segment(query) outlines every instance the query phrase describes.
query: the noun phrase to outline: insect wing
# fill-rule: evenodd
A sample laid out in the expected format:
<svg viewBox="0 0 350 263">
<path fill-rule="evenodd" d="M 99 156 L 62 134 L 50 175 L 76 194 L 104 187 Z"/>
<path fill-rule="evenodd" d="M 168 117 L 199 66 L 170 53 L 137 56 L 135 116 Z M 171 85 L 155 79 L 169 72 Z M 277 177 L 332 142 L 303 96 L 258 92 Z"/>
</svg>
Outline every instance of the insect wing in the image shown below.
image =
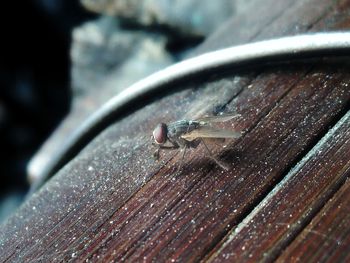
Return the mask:
<svg viewBox="0 0 350 263">
<path fill-rule="evenodd" d="M 209 116 L 205 116 L 195 120 L 202 123 L 212 123 L 225 122 L 238 117 L 242 115 L 238 114 L 223 114 L 225 115 Z"/>
<path fill-rule="evenodd" d="M 241 137 L 241 133 L 236 131 L 227 130 L 219 129 L 209 126 L 205 125 L 201 126 L 188 133 L 181 135 L 181 139 L 182 138 L 188 141 L 192 141 L 198 138 L 237 138 Z"/>
</svg>

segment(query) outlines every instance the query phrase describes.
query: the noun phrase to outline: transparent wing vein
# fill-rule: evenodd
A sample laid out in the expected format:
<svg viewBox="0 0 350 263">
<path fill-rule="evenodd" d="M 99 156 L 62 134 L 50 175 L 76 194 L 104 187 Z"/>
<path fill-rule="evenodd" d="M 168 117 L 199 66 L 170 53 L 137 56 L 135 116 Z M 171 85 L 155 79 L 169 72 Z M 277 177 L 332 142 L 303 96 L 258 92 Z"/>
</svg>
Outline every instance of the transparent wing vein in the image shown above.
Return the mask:
<svg viewBox="0 0 350 263">
<path fill-rule="evenodd" d="M 236 131 L 220 129 L 205 125 L 201 126 L 194 130 L 188 133 L 183 134 L 181 137 L 186 140 L 190 141 L 194 140 L 198 138 L 237 138 L 241 137 L 241 133 Z"/>
</svg>

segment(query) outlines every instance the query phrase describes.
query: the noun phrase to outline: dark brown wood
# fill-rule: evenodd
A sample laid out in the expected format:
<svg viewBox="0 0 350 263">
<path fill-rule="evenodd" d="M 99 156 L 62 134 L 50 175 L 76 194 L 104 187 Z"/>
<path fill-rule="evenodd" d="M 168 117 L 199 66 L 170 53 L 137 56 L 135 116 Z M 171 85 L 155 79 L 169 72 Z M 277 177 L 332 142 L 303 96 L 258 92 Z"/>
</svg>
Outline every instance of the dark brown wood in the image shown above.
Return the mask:
<svg viewBox="0 0 350 263">
<path fill-rule="evenodd" d="M 281 260 L 303 255 L 300 248 L 304 244 L 312 246 L 312 240 L 304 238 L 308 228 L 322 234 L 326 225 L 337 230 L 331 221 L 342 222 L 347 218 L 332 203 L 337 204 L 338 197 L 347 194 L 342 190 L 337 192 L 349 175 L 349 129 L 350 81 L 349 62 L 345 59 L 324 59 L 324 60 L 272 66 L 240 72 L 226 72 L 202 81 L 188 83 L 184 89 L 159 100 L 112 125 L 101 134 L 22 206 L 18 212 L 0 227 L 0 258 L 5 261 L 116 261 L 178 261 L 223 260 L 230 254 L 243 261 L 258 259 L 272 260 L 281 256 Z M 239 119 L 225 124 L 226 129 L 241 129 L 245 132 L 241 139 L 229 142 L 225 148 L 216 145 L 213 150 L 218 158 L 232 166 L 228 172 L 222 170 L 206 156 L 205 148 L 189 151 L 182 172 L 176 173 L 181 157 L 175 152 L 163 152 L 159 163 L 153 161 L 150 135 L 156 124 L 218 111 L 219 108 L 229 112 L 236 111 L 242 115 Z M 300 31 L 339 28 L 349 28 L 349 1 L 287 1 L 274 5 L 275 1 L 269 2 L 273 18 L 262 16 L 264 23 L 254 17 L 255 34 L 242 34 L 247 28 L 227 27 L 225 43 L 231 43 L 236 35 L 243 42 L 261 38 L 296 33 Z M 342 241 L 336 251 L 349 246 L 349 228 L 343 236 L 335 236 Z M 339 212 L 328 219 L 322 216 L 322 205 Z M 258 2 L 246 15 L 259 10 Z M 315 253 L 324 249 L 321 245 L 314 248 Z M 340 259 L 349 255 L 338 253 Z M 319 226 L 311 220 L 316 222 L 327 221 Z M 263 10 L 266 3 L 259 2 Z M 335 127 L 329 135 L 329 127 Z M 333 194 L 334 200 L 327 202 Z"/>
<path fill-rule="evenodd" d="M 350 236 L 349 232 L 350 212 L 350 181 L 348 176 L 347 181 L 335 195 L 317 215 L 308 226 L 307 225 L 298 236 L 282 254 L 278 259 L 281 262 L 296 260 L 312 262 L 320 262 L 324 261 L 335 262 L 350 262 Z M 349 173 L 349 168 L 347 172 Z"/>
<path fill-rule="evenodd" d="M 287 175 L 253 211 L 234 229 L 228 234 L 226 239 L 213 252 L 209 261 L 220 262 L 227 259 L 237 263 L 247 259 L 257 262 L 265 261 L 269 262 L 275 259 L 281 252 L 296 236 L 303 229 L 307 231 L 307 225 L 324 204 L 329 200 L 350 175 L 350 112 L 304 157 L 302 161 L 291 170 Z M 303 256 L 304 260 L 318 262 L 331 259 L 332 253 L 337 254 L 336 250 L 343 251 L 350 246 L 349 242 L 342 242 L 342 238 L 349 238 L 347 230 L 343 236 L 337 233 L 338 244 L 333 241 L 331 249 L 318 251 L 322 244 L 321 239 L 315 243 L 311 240 L 304 242 L 299 242 L 299 248 L 296 252 Z M 343 227 L 347 228 L 345 221 L 349 214 L 343 218 L 336 213 L 331 215 L 322 211 L 320 213 L 336 220 L 325 222 L 321 225 L 329 231 L 333 227 L 338 228 Z M 313 249 L 300 248 L 306 244 L 310 245 Z M 344 221 L 342 225 L 335 225 L 337 220 Z M 292 259 L 286 253 L 283 259 Z M 327 241 L 328 233 L 326 229 L 324 237 Z M 348 253 L 341 252 L 342 256 L 350 256 Z M 317 250 L 323 257 L 316 257 Z M 332 206 L 331 209 L 340 209 Z M 291 246 L 295 248 L 294 241 Z M 321 235 L 322 232 L 315 231 Z M 311 255 L 315 256 L 313 261 Z M 313 233 L 311 229 L 309 233 Z"/>
</svg>

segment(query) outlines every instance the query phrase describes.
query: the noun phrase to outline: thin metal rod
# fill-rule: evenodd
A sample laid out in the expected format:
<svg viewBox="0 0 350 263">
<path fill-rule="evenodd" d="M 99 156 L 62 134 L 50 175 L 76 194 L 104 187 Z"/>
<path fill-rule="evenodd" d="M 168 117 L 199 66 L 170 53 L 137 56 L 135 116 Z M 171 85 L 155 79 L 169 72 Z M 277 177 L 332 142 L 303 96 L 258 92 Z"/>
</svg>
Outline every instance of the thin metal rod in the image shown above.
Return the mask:
<svg viewBox="0 0 350 263">
<path fill-rule="evenodd" d="M 323 33 L 300 35 L 269 40 L 222 49 L 217 51 L 210 52 L 175 64 L 148 77 L 132 85 L 118 94 L 107 102 L 80 126 L 76 130 L 57 151 L 54 156 L 50 156 L 50 160 L 45 164 L 40 166 L 33 159 L 28 168 L 29 173 L 35 172 L 39 178 L 33 186 L 32 191 L 36 190 L 47 178 L 56 172 L 71 159 L 93 138 L 106 127 L 122 113 L 122 109 L 151 92 L 169 88 L 168 84 L 175 83 L 182 79 L 196 76 L 204 72 L 207 74 L 212 71 L 228 66 L 239 67 L 243 65 L 256 65 L 272 61 L 283 61 L 305 57 L 350 55 L 350 33 L 346 32 L 337 32 L 335 33 Z"/>
</svg>

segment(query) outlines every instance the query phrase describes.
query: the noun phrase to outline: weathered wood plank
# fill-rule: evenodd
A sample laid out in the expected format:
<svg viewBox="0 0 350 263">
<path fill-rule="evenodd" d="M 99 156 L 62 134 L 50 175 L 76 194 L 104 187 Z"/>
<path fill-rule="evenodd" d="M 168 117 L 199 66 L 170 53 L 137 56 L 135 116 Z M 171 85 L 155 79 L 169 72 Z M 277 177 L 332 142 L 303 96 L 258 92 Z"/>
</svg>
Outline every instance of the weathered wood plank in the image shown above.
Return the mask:
<svg viewBox="0 0 350 263">
<path fill-rule="evenodd" d="M 347 170 L 348 176 L 347 181 L 335 195 L 308 225 L 303 230 L 285 251 L 277 259 L 281 262 L 293 261 L 324 262 L 350 262 L 350 233 L 349 229 L 350 215 L 350 190 L 349 169 Z M 349 154 L 350 150 L 349 151 L 344 154 Z"/>
<path fill-rule="evenodd" d="M 245 98 L 243 103 L 239 100 L 247 95 L 244 90 L 229 107 L 238 108 L 250 132 L 236 145 L 228 147 L 234 150 L 222 154 L 223 159 L 233 164 L 233 169 L 227 173 L 223 173 L 217 167 L 209 166 L 203 162 L 204 151 L 199 154 L 191 154 L 191 160 L 188 165 L 189 169 L 179 177 L 171 177 L 167 180 L 163 180 L 157 176 L 150 179 L 155 188 L 149 189 L 146 184 L 140 193 L 146 194 L 149 198 L 145 199 L 137 194 L 124 205 L 127 211 L 132 211 L 135 215 L 127 219 L 128 224 L 123 227 L 113 239 L 107 235 L 103 248 L 107 250 L 106 254 L 118 260 L 126 259 L 133 260 L 139 260 L 146 258 L 162 261 L 170 259 L 183 261 L 200 259 L 226 232 L 230 228 L 238 223 L 247 211 L 251 210 L 251 205 L 258 201 L 297 159 L 304 149 L 318 137 L 317 133 L 326 128 L 325 124 L 330 120 L 329 107 L 337 108 L 334 103 L 341 100 L 349 102 L 350 97 L 341 99 L 337 96 L 346 94 L 350 96 L 348 89 L 340 82 L 318 83 L 320 73 L 312 72 L 304 77 L 299 83 L 295 84 L 290 92 L 281 98 L 277 106 L 272 109 L 266 117 L 256 123 L 251 110 L 249 113 L 242 111 L 242 105 L 255 109 L 263 109 L 262 105 L 255 105 L 252 98 Z M 141 199 L 145 201 L 136 211 L 129 208 Z M 166 169 L 160 171 L 159 176 L 166 177 L 170 170 Z M 272 100 L 269 106 L 274 107 L 277 100 Z M 267 85 L 266 90 L 271 92 L 272 87 Z M 120 210 L 112 218 L 118 218 Z M 276 94 L 271 93 L 271 97 L 275 99 Z M 337 91 L 332 89 L 336 87 L 341 88 Z M 350 80 L 341 79 L 346 83 Z M 270 97 L 264 94 L 266 100 Z M 159 186 L 156 182 L 163 182 Z M 249 94 L 255 93 L 250 90 Z"/>
<path fill-rule="evenodd" d="M 9 260 L 27 258 L 40 258 L 48 260 L 56 256 L 72 255 L 76 248 L 72 243 L 78 241 L 95 242 L 104 232 L 100 232 L 100 226 L 109 221 L 110 217 L 155 174 L 161 165 L 154 162 L 152 155 L 154 149 L 150 147 L 150 133 L 157 123 L 180 118 L 193 109 L 192 99 L 205 97 L 207 101 L 207 108 L 200 107 L 204 110 L 213 107 L 218 104 L 224 104 L 241 89 L 246 82 L 247 78 L 236 78 L 216 82 L 217 89 L 213 89 L 208 85 L 207 89 L 188 90 L 166 98 L 154 105 L 149 106 L 135 114 L 124 119 L 107 130 L 99 137 L 75 160 L 66 167 L 24 205 L 18 214 L 11 219 L 0 231 L 1 246 L 0 251 L 2 258 L 9 258 Z M 165 160 L 170 158 L 175 154 L 169 152 L 164 156 Z"/>
<path fill-rule="evenodd" d="M 41 198 L 35 199 L 27 205 L 27 209 L 40 209 L 38 201 L 47 196 L 54 198 L 55 208 L 63 214 L 54 226 L 40 220 L 54 215 L 53 211 L 36 213 L 29 225 L 38 227 L 38 236 L 31 233 L 32 247 L 23 248 L 25 257 L 51 259 L 52 255 L 79 256 L 83 259 L 93 255 L 101 257 L 105 253 L 114 257 L 118 255 L 123 256 L 123 248 L 134 256 L 147 251 L 133 251 L 142 248 L 152 248 L 151 253 L 158 253 L 162 256 L 175 250 L 183 256 L 192 256 L 200 247 L 205 252 L 214 240 L 207 238 L 208 233 L 219 236 L 227 232 L 227 226 L 236 224 L 255 200 L 259 198 L 288 167 L 307 144 L 312 141 L 320 130 L 327 125 L 337 111 L 330 113 L 328 109 L 339 110 L 349 102 L 350 91 L 342 84 L 349 82 L 344 77 L 344 71 L 335 75 L 331 65 L 326 74 L 315 70 L 304 77 L 298 84 L 294 83 L 295 73 L 266 73 L 265 80 L 263 76 L 240 94 L 228 107 L 237 108 L 243 117 L 236 125 L 253 126 L 253 130 L 244 137 L 234 149 L 240 153 L 229 151 L 222 156 L 227 161 L 231 158 L 235 165 L 232 171 L 227 175 L 204 159 L 204 150 L 191 154 L 192 162 L 185 167 L 186 171 L 179 176 L 168 174 L 174 171 L 174 165 L 166 166 L 134 195 L 130 191 L 142 185 L 137 179 L 142 173 L 130 178 L 117 169 L 125 167 L 125 161 L 137 162 L 143 152 L 145 161 L 149 164 L 151 153 L 144 144 L 144 136 L 131 136 L 130 140 L 140 148 L 133 152 L 134 159 L 129 157 L 117 158 L 110 146 L 115 141 L 118 151 L 124 155 L 130 149 L 121 147 L 125 139 L 114 133 L 116 127 L 104 136 L 110 137 L 98 140 L 91 147 L 96 150 L 93 155 L 83 156 L 67 168 L 69 173 L 62 174 L 49 185 L 48 189 L 40 193 Z M 166 99 L 154 108 L 155 112 L 172 102 L 172 97 Z M 129 121 L 133 132 L 132 124 L 141 119 L 144 115 L 139 116 L 124 121 L 125 125 Z M 110 175 L 105 166 L 114 155 L 112 168 Z M 178 246 L 186 243 L 194 245 L 183 252 Z M 80 180 L 91 183 L 84 186 L 81 193 L 78 188 Z M 201 91 L 208 94 L 209 89 L 197 90 L 193 97 L 197 98 Z M 123 190 L 134 196 L 125 204 L 128 195 L 123 196 Z M 189 92 L 182 92 L 182 100 L 189 96 Z M 170 238 L 171 242 L 166 247 L 167 241 L 161 239 L 166 237 Z M 198 104 L 192 102 L 185 111 Z M 142 166 L 135 165 L 134 170 L 142 170 Z M 44 236 L 41 232 L 49 231 L 50 235 Z M 333 77 L 325 82 L 324 78 L 329 75 Z M 91 167 L 98 172 L 89 174 Z M 35 239 L 40 239 L 40 246 L 36 245 Z M 21 243 L 13 240 L 15 248 Z M 89 190 L 89 194 L 85 198 L 83 192 Z M 162 245 L 156 249 L 150 244 Z M 204 229 L 210 229 L 202 233 L 205 237 L 199 236 Z M 57 179 L 61 185 L 56 189 Z M 268 112 L 269 116 L 260 120 Z M 94 185 L 94 180 L 102 185 Z M 281 158 L 277 164 L 275 158 Z M 178 236 L 174 229 L 183 236 Z M 280 101 L 276 107 L 277 97 Z M 167 236 L 160 234 L 170 232 Z M 79 253 L 75 251 L 84 247 Z M 310 127 L 309 121 L 315 124 Z M 99 162 L 95 163 L 96 155 Z M 171 157 L 171 152 L 165 155 Z M 197 244 L 204 241 L 209 243 Z M 186 230 L 190 226 L 191 232 Z M 173 162 L 175 166 L 178 159 Z M 66 196 L 67 191 L 71 196 Z M 67 200 L 70 206 L 66 206 Z M 264 100 L 260 99 L 263 94 Z"/>
<path fill-rule="evenodd" d="M 255 261 L 273 261 L 281 252 L 299 233 L 309 223 L 311 219 L 346 180 L 350 175 L 350 111 L 309 153 L 271 192 L 238 226 L 231 231 L 226 240 L 218 248 L 214 249 L 210 261 L 219 262 L 226 260 L 230 262 Z M 322 243 L 317 242 L 318 247 L 314 247 L 315 243 L 309 245 L 315 249 L 307 253 L 299 247 L 299 253 L 309 260 L 308 254 L 323 251 L 324 260 L 331 256 L 324 249 Z M 334 222 L 329 221 L 322 227 L 336 227 Z M 344 248 L 339 244 L 332 247 L 340 250 Z M 286 254 L 283 259 L 287 261 L 293 259 Z M 331 217 L 342 220 L 335 212 Z M 350 238 L 346 233 L 343 238 Z M 350 244 L 345 242 L 344 246 L 349 246 Z M 299 246 L 305 245 L 299 241 Z"/>
<path fill-rule="evenodd" d="M 318 63 L 295 64 L 265 68 L 262 73 L 254 72 L 237 76 L 237 72 L 218 74 L 209 81 L 188 83 L 185 90 L 159 100 L 113 125 L 99 136 L 25 204 L 6 224 L 0 227 L 0 254 L 2 259 L 9 261 L 114 260 L 194 260 L 204 259 L 227 234 L 235 228 L 302 157 L 349 108 L 350 90 L 347 85 L 350 81 L 349 62 L 340 60 L 328 60 Z M 208 159 L 203 148 L 188 153 L 185 166 L 180 174 L 175 173 L 180 157 L 173 152 L 167 152 L 162 155 L 162 163 L 153 163 L 149 136 L 155 125 L 161 121 L 166 122 L 203 113 L 216 112 L 222 108 L 227 112 L 238 111 L 242 116 L 238 121 L 226 123 L 226 128 L 241 128 L 245 133 L 241 139 L 229 143 L 226 148 L 215 147 L 214 151 L 220 159 L 231 165 L 230 172 L 224 172 Z M 304 17 L 305 29 L 323 27 L 348 27 L 349 17 L 335 16 L 337 12 L 328 7 L 339 3 L 322 1 L 323 12 L 307 16 L 316 1 L 297 1 L 298 5 L 295 16 Z M 342 9 L 349 10 L 349 1 L 341 1 Z M 270 26 L 283 20 L 283 14 L 280 20 L 271 21 Z M 259 27 L 265 31 L 266 23 Z M 324 17 L 330 22 L 321 22 Z M 284 30 L 276 25 L 275 30 Z M 319 187 L 318 181 L 312 187 Z"/>
</svg>

